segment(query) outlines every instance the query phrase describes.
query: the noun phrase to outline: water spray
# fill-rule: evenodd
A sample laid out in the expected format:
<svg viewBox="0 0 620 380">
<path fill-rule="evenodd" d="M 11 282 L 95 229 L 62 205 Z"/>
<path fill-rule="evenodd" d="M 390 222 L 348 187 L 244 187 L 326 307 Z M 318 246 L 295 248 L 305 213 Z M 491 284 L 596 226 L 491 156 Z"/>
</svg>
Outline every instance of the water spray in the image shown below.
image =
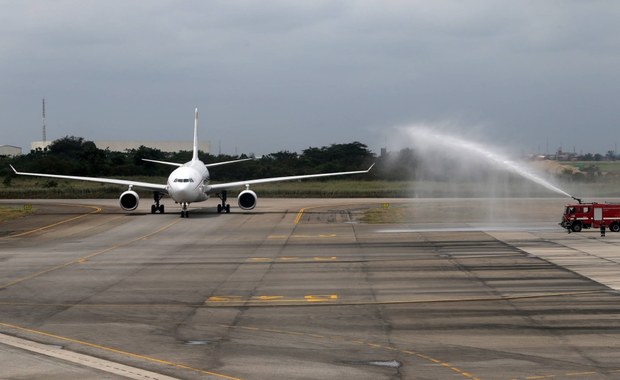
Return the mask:
<svg viewBox="0 0 620 380">
<path fill-rule="evenodd" d="M 441 134 L 421 126 L 407 128 L 406 130 L 413 141 L 420 143 L 422 148 L 435 148 L 448 149 L 455 152 L 466 152 L 483 159 L 497 167 L 517 174 L 550 190 L 576 200 L 581 204 L 581 199 L 575 197 L 546 180 L 538 175 L 526 166 L 517 162 L 511 160 L 481 144 L 452 136 Z"/>
</svg>

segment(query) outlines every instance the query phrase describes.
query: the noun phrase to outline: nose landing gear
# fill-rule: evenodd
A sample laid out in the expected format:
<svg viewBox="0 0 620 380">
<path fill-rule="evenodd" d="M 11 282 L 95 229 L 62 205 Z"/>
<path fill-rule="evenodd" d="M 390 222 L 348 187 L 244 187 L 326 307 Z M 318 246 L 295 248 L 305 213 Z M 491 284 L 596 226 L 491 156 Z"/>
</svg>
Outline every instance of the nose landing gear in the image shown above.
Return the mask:
<svg viewBox="0 0 620 380">
<path fill-rule="evenodd" d="M 189 204 L 190 203 L 183 202 L 182 205 L 181 218 L 187 218 L 189 217 L 189 213 L 187 209 Z"/>
</svg>

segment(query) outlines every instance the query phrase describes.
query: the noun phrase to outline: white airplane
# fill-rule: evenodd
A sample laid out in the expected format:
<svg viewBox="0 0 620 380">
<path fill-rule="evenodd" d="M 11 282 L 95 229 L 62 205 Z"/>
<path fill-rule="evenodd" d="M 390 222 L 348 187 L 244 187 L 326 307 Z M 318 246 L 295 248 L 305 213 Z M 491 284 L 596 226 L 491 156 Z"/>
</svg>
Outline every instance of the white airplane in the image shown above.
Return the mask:
<svg viewBox="0 0 620 380">
<path fill-rule="evenodd" d="M 169 196 L 178 204 L 182 206 L 181 217 L 188 217 L 188 207 L 190 203 L 205 201 L 211 195 L 216 194 L 222 202 L 217 207 L 218 213 L 225 212 L 230 213 L 230 206 L 227 202 L 227 191 L 236 188 L 246 188 L 238 194 L 238 206 L 243 210 L 253 210 L 257 203 L 257 194 L 248 187 L 256 184 L 343 175 L 361 174 L 369 172 L 374 164 L 368 170 L 278 177 L 249 180 L 217 184 L 210 184 L 208 168 L 243 161 L 252 160 L 252 158 L 208 164 L 203 163 L 198 157 L 197 135 L 198 121 L 198 111 L 196 107 L 195 111 L 194 130 L 193 153 L 192 160 L 183 164 L 145 159 L 147 161 L 175 166 L 178 166 L 169 176 L 166 184 L 162 184 L 116 179 L 76 176 L 19 172 L 11 165 L 14 173 L 21 175 L 88 181 L 129 186 L 127 190 L 119 196 L 119 205 L 123 210 L 132 211 L 139 206 L 139 196 L 133 189 L 134 187 L 153 191 L 154 197 L 154 203 L 151 207 L 151 213 L 164 213 L 164 205 L 159 203 L 162 197 Z"/>
</svg>

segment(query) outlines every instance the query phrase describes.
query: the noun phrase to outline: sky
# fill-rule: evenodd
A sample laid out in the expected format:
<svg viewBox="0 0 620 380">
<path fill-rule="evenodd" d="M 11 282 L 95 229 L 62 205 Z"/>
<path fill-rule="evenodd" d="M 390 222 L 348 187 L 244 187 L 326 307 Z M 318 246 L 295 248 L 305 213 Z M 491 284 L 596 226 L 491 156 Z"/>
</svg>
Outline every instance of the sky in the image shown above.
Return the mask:
<svg viewBox="0 0 620 380">
<path fill-rule="evenodd" d="M 359 1 L 345 0 L 217 0 L 203 1 L 150 0 L 0 1 L 0 144 L 16 145 L 28 152 L 31 141 L 42 140 L 41 102 L 46 98 L 46 121 L 48 141 L 72 135 L 90 140 L 191 140 L 194 107 L 199 107 L 199 139 L 211 142 L 212 152 L 265 154 L 282 151 L 300 152 L 305 148 L 360 141 L 378 154 L 381 147 L 403 147 L 397 131 L 409 125 L 424 125 L 523 153 L 544 153 L 558 150 L 601 153 L 617 149 L 620 133 L 620 2 L 597 0 L 428 0 Z"/>
</svg>

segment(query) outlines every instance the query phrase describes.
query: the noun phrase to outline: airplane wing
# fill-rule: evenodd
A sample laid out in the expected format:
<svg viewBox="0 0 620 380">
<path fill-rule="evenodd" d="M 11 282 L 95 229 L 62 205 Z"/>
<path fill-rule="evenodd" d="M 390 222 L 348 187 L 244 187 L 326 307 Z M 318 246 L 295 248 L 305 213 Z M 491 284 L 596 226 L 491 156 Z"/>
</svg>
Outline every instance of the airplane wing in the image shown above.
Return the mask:
<svg viewBox="0 0 620 380">
<path fill-rule="evenodd" d="M 19 175 L 43 177 L 86 181 L 120 185 L 130 186 L 158 192 L 164 194 L 169 194 L 165 184 L 156 184 L 152 183 L 117 179 L 76 176 L 60 175 L 37 173 L 18 172 L 11 164 L 10 166 L 14 172 Z"/>
<path fill-rule="evenodd" d="M 214 193 L 218 193 L 222 191 L 240 187 L 258 184 L 287 181 L 314 178 L 345 175 L 360 174 L 368 173 L 374 165 L 373 163 L 367 170 L 343 172 L 324 173 L 320 174 L 290 176 L 280 177 L 276 177 L 241 181 L 218 184 L 211 184 L 206 188 L 206 192 L 210 194 Z"/>
</svg>

